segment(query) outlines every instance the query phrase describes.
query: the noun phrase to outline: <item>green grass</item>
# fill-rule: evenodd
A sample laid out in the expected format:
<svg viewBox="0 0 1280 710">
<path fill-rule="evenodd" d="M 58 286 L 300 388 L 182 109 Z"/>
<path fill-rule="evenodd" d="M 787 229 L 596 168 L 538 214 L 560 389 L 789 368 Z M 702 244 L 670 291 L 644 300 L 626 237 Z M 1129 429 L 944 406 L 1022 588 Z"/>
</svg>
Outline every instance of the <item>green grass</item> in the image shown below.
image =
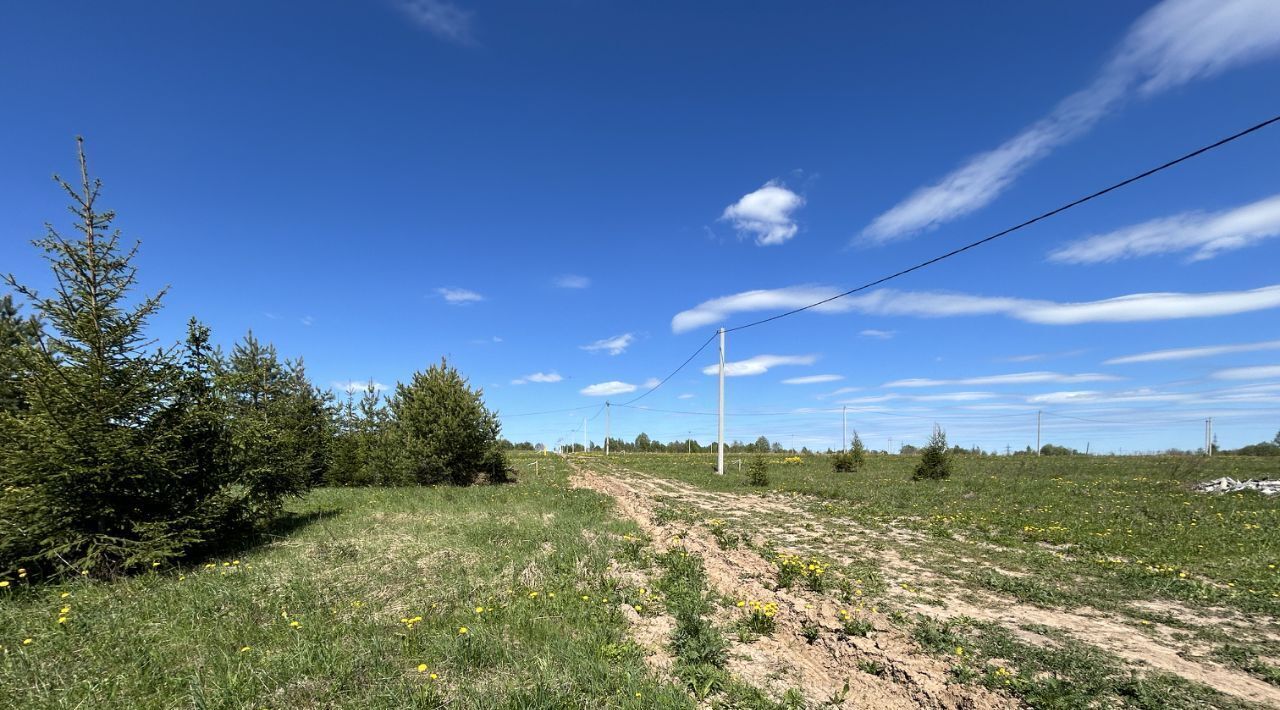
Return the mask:
<svg viewBox="0 0 1280 710">
<path fill-rule="evenodd" d="M 609 499 L 567 487 L 563 462 L 545 456 L 535 477 L 527 467 L 518 484 L 488 488 L 318 489 L 292 507 L 292 525 L 264 543 L 208 562 L 109 582 L 77 581 L 31 588 L 15 582 L 0 593 L 0 698 L 19 707 L 435 708 L 693 707 L 686 691 L 649 673 L 641 650 L 627 639 L 625 619 L 618 608 L 626 593 L 608 573 L 609 561 L 635 555 L 636 528 L 614 517 Z M 70 606 L 65 623 L 57 623 L 62 607 Z"/>
<path fill-rule="evenodd" d="M 1225 607 L 1280 616 L 1280 502 L 1253 493 L 1213 495 L 1192 492 L 1194 482 L 1229 475 L 1237 478 L 1280 477 L 1280 463 L 1274 459 L 1221 456 L 1208 461 L 1190 457 L 956 457 L 951 480 L 913 482 L 909 480 L 918 457 L 869 455 L 864 470 L 855 474 L 834 474 L 827 456 L 809 456 L 800 464 L 781 465 L 782 454 L 770 456 L 771 490 L 806 494 L 822 500 L 810 510 L 815 519 L 848 518 L 865 525 L 907 528 L 925 533 L 940 552 L 959 552 L 1034 575 L 1026 581 L 991 575 L 973 580 L 1032 602 L 1113 604 L 1129 599 L 1168 599 L 1192 605 Z M 732 465 L 727 476 L 714 475 L 710 455 L 624 454 L 610 460 L 629 469 L 685 481 L 710 490 L 749 493 L 754 490 Z M 1004 553 L 981 548 L 974 542 L 991 543 Z M 1098 583 L 1080 585 L 1082 576 Z"/>
</svg>

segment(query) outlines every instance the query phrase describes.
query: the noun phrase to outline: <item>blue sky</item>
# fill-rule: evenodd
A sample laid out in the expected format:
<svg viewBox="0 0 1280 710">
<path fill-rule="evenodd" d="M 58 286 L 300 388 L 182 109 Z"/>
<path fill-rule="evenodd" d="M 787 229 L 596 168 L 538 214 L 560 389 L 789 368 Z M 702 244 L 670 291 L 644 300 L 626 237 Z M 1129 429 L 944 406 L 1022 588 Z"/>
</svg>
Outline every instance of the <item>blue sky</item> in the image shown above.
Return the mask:
<svg viewBox="0 0 1280 710">
<path fill-rule="evenodd" d="M 47 220 L 68 227 L 50 172 L 74 172 L 74 136 L 81 133 L 125 236 L 140 239 L 143 288 L 172 287 L 153 334 L 175 340 L 195 313 L 227 344 L 249 329 L 305 362 L 321 386 L 373 379 L 389 385 L 446 355 L 484 389 L 511 438 L 555 443 L 607 400 L 626 401 L 667 375 L 713 333 L 857 285 L 985 235 L 1276 114 L 1280 92 L 1280 6 L 1269 0 L 1167 0 L 1161 3 L 860 3 L 494 2 L 478 0 L 347 1 L 302 3 L 13 3 L 0 12 L 0 268 L 38 286 L 48 279 L 29 241 Z M 1200 446 L 1210 415 L 1224 447 L 1270 439 L 1280 426 L 1280 172 L 1280 127 L 1273 127 L 1131 187 L 873 292 L 729 336 L 729 438 L 765 436 L 798 446 L 839 446 L 841 407 L 872 448 L 922 441 L 936 420 L 956 443 L 998 449 L 1034 444 L 1036 410 L 1044 410 L 1044 440 L 1098 451 Z M 612 408 L 614 435 L 714 438 L 715 378 L 701 372 L 717 358 L 712 346 L 639 405 L 694 414 Z M 510 415 L 579 406 L 588 409 L 537 416 Z M 592 440 L 602 440 L 604 417 L 588 424 Z"/>
</svg>

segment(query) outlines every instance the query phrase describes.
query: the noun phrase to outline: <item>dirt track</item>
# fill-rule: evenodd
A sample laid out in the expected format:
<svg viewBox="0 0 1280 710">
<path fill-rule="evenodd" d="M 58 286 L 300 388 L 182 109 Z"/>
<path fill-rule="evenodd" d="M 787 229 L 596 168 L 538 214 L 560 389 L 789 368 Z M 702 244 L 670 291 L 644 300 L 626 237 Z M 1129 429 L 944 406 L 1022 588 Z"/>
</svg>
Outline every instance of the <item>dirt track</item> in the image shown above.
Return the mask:
<svg viewBox="0 0 1280 710">
<path fill-rule="evenodd" d="M 674 481 L 613 469 L 598 474 L 575 465 L 574 483 L 614 497 L 622 513 L 637 522 L 652 537 L 659 552 L 677 544 L 701 557 L 714 590 L 733 599 L 775 599 L 781 607 L 775 634 L 734 647 L 730 670 L 753 685 L 779 692 L 789 687 L 802 688 L 811 701 L 823 702 L 837 696 L 847 681 L 850 690 L 842 707 L 994 708 L 1018 706 L 1015 700 L 977 687 L 950 682 L 946 663 L 921 651 L 905 634 L 879 613 L 866 613 L 877 631 L 868 638 L 837 638 L 836 612 L 842 606 L 816 593 L 793 590 L 771 590 L 774 566 L 751 549 L 723 550 L 710 533 L 697 525 L 676 527 L 659 523 L 654 511 L 672 497 L 710 517 L 732 517 L 749 524 L 751 516 L 769 512 L 805 522 L 790 530 L 773 530 L 783 540 L 812 551 L 816 543 L 828 555 L 839 558 L 842 546 L 857 545 L 856 522 L 839 520 L 839 531 L 825 529 L 786 497 L 711 492 Z M 1152 629 L 1150 634 L 1136 633 L 1131 623 L 1088 608 L 1068 611 L 1036 607 L 986 592 L 943 592 L 950 584 L 931 585 L 931 593 L 940 595 L 944 606 L 924 606 L 897 581 L 940 581 L 932 570 L 911 561 L 892 547 L 875 552 L 890 583 L 888 592 L 899 605 L 941 618 L 961 615 L 999 624 L 1031 643 L 1051 643 L 1048 639 L 1022 629 L 1027 625 L 1043 625 L 1109 652 L 1137 667 L 1169 672 L 1243 700 L 1280 708 L 1280 689 L 1243 672 L 1213 662 L 1187 659 L 1187 645 L 1173 641 L 1169 630 Z M 817 642 L 810 645 L 800 633 L 805 624 L 818 626 L 825 631 Z M 885 670 L 876 676 L 859 669 L 872 661 Z"/>
</svg>

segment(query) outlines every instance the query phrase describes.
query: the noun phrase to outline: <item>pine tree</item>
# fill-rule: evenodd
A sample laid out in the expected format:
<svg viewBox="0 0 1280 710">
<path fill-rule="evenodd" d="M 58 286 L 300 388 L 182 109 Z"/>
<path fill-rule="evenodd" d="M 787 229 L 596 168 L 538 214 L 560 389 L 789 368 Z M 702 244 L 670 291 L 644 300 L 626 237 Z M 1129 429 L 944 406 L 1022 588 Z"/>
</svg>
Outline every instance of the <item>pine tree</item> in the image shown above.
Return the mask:
<svg viewBox="0 0 1280 710">
<path fill-rule="evenodd" d="M 865 465 L 866 453 L 865 447 L 856 430 L 855 429 L 850 449 L 850 453 L 855 471 L 860 471 Z"/>
<path fill-rule="evenodd" d="M 913 474 L 913 480 L 938 480 L 948 478 L 951 474 L 951 461 L 944 431 L 936 423 L 928 443 L 921 453 L 921 460 Z"/>
<path fill-rule="evenodd" d="M 748 469 L 747 478 L 750 485 L 758 487 L 764 487 L 769 485 L 768 468 L 768 463 L 765 456 L 761 453 L 755 453 L 752 457 L 748 464 Z"/>
<path fill-rule="evenodd" d="M 452 483 L 459 485 L 472 484 L 482 473 L 494 481 L 505 480 L 509 474 L 505 456 L 498 445 L 500 426 L 496 416 L 485 407 L 481 391 L 471 389 L 466 379 L 443 358 L 440 363 L 414 375 L 408 384 L 398 384 L 390 406 L 413 479 L 420 484 Z"/>
<path fill-rule="evenodd" d="M 176 482 L 170 466 L 174 432 L 153 423 L 175 394 L 177 369 L 171 352 L 155 350 L 143 331 L 149 318 L 159 309 L 164 291 L 130 302 L 138 280 L 132 261 L 138 246 L 123 247 L 120 232 L 111 228 L 114 212 L 97 208 L 102 182 L 90 178 L 81 142 L 79 146 L 80 185 L 76 187 L 54 176 L 71 200 L 79 238 L 66 238 L 51 225 L 34 244 L 43 251 L 55 277 L 53 295 L 44 296 L 7 275 L 6 282 L 32 305 L 43 326 L 36 348 L 21 349 L 28 411 L 6 423 L 0 450 L 2 486 L 18 493 L 4 496 L 0 517 L 0 568 L 16 561 L 47 562 L 106 575 L 179 553 L 186 541 L 167 496 Z"/>
</svg>

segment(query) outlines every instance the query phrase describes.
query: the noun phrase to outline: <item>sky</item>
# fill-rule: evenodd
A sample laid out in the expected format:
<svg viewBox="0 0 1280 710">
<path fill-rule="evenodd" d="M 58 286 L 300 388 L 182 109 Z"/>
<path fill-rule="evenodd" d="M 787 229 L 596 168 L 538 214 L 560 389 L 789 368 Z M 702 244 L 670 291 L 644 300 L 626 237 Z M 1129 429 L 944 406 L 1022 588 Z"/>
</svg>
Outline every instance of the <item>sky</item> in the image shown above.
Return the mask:
<svg viewBox="0 0 1280 710">
<path fill-rule="evenodd" d="M 355 383 L 390 387 L 445 357 L 464 372 L 502 419 L 506 438 L 550 443 L 603 437 L 607 418 L 613 437 L 715 440 L 717 389 L 715 333 L 829 297 L 986 236 L 1274 116 L 1280 108 L 1280 3 L 1270 0 L 1044 3 L 525 2 L 486 0 L 318 0 L 306 3 L 8 3 L 0 12 L 0 272 L 46 287 L 49 273 L 30 244 L 48 222 L 71 229 L 53 174 L 75 174 L 75 136 L 80 135 L 125 239 L 139 240 L 140 293 L 170 288 L 150 334 L 164 342 L 180 340 L 188 317 L 199 316 L 225 348 L 249 330 L 304 363 L 316 384 L 341 393 Z M 937 423 L 957 445 L 1003 451 L 1035 445 L 1038 415 L 1043 441 L 1098 452 L 1202 447 L 1207 417 L 1224 448 L 1272 439 L 1280 425 L 1280 123 L 1014 234 L 870 290 L 727 336 L 726 437 L 822 449 L 842 445 L 842 419 L 874 449 L 922 443 Z"/>
</svg>

